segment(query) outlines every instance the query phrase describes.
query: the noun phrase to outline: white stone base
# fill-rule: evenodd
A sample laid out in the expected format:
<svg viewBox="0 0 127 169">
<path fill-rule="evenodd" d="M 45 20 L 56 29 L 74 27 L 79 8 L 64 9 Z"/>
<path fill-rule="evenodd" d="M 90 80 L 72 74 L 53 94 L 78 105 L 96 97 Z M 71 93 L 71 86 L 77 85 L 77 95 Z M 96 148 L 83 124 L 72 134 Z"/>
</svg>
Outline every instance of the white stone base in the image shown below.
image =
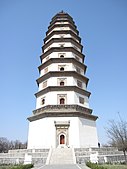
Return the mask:
<svg viewBox="0 0 127 169">
<path fill-rule="evenodd" d="M 56 148 L 60 142 L 58 139 L 60 139 L 60 137 L 55 135 L 59 133 L 60 135 L 60 131 L 56 132 L 56 128 L 54 121 L 55 123 L 55 121 L 60 123 L 63 124 L 67 122 L 70 122 L 69 128 L 64 130 L 68 130 L 67 132 L 62 129 L 61 130 L 61 135 L 62 133 L 65 137 L 65 142 L 64 144 L 70 147 L 78 148 L 85 147 L 98 147 L 98 140 L 96 128 L 96 122 L 91 120 L 77 117 L 46 117 L 48 118 L 44 118 L 30 122 L 29 124 L 28 143 L 28 149 L 34 149 L 49 148 L 51 147 Z M 67 133 L 68 131 L 68 135 Z"/>
<path fill-rule="evenodd" d="M 32 162 L 32 155 L 28 155 L 27 152 L 25 155 L 24 164 L 31 164 Z"/>
</svg>

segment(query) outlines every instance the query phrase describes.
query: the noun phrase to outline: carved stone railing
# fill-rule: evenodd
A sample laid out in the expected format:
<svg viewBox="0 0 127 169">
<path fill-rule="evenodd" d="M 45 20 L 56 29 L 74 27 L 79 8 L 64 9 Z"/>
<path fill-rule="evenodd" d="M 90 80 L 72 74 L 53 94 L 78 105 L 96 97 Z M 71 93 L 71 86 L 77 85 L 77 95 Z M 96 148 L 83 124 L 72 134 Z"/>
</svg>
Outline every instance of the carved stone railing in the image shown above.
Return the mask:
<svg viewBox="0 0 127 169">
<path fill-rule="evenodd" d="M 90 114 L 92 113 L 92 109 L 91 109 L 77 105 L 49 105 L 45 106 L 41 108 L 34 110 L 33 113 L 34 115 L 46 112 L 81 112 L 85 113 Z"/>
</svg>

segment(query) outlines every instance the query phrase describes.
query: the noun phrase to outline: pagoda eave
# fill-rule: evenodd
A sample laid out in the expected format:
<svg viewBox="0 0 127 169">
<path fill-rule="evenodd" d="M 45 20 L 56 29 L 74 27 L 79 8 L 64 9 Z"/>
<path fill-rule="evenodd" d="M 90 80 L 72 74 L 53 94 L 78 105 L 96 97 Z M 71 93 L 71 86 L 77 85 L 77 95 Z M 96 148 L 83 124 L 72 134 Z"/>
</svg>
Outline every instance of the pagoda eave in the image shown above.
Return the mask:
<svg viewBox="0 0 127 169">
<path fill-rule="evenodd" d="M 77 35 L 71 30 L 55 30 L 52 32 L 44 38 L 44 43 L 54 35 L 55 35 L 59 34 L 57 35 L 64 34 L 69 34 L 73 37 L 77 39 L 79 42 L 80 44 L 81 42 L 81 38 Z"/>
<path fill-rule="evenodd" d="M 86 65 L 80 62 L 74 58 L 52 58 L 48 59 L 48 61 L 43 63 L 38 67 L 39 71 L 40 71 L 46 67 L 53 63 L 72 63 L 76 65 L 77 65 L 84 70 L 84 74 L 86 71 L 86 67 L 87 69 Z"/>
<path fill-rule="evenodd" d="M 72 38 L 54 38 L 50 39 L 47 43 L 42 46 L 42 50 L 44 53 L 44 50 L 52 44 L 54 43 L 63 42 L 70 42 L 78 47 L 81 51 L 82 53 L 83 46 Z"/>
<path fill-rule="evenodd" d="M 62 11 L 63 12 L 61 12 L 57 14 L 53 17 L 51 22 L 50 23 L 51 25 L 52 21 L 59 19 L 58 18 L 62 19 L 60 18 L 64 18 L 73 22 L 74 25 L 75 23 L 73 20 L 73 19 L 69 14 Z"/>
<path fill-rule="evenodd" d="M 81 60 L 82 58 L 84 63 L 84 61 L 85 55 L 81 53 L 73 47 L 51 47 L 51 48 L 40 56 L 40 58 L 41 60 L 48 56 L 49 55 L 54 52 L 71 52 L 75 54 L 81 58 Z"/>
<path fill-rule="evenodd" d="M 86 83 L 86 87 L 87 86 L 89 79 L 85 76 L 80 74 L 75 71 L 51 71 L 49 72 L 44 75 L 40 77 L 36 80 L 36 81 L 39 86 L 39 82 L 40 83 L 47 79 L 51 77 L 57 77 L 68 76 L 72 76 L 76 78 L 85 82 Z"/>
<path fill-rule="evenodd" d="M 36 97 L 38 97 L 47 93 L 47 92 L 58 91 L 74 91 L 81 94 L 82 95 L 84 95 L 88 97 L 89 98 L 91 94 L 91 93 L 86 90 L 83 89 L 76 86 L 49 86 L 45 88 L 40 91 L 39 91 L 36 93 L 35 94 Z"/>
<path fill-rule="evenodd" d="M 75 28 L 75 27 L 68 23 L 66 24 L 62 25 L 64 24 L 55 24 L 51 27 L 50 27 L 46 33 L 46 37 L 54 28 L 58 27 L 56 28 L 61 27 L 59 28 L 64 27 L 69 27 L 70 29 L 71 31 L 71 29 L 75 32 L 76 32 L 77 35 L 79 35 L 79 31 L 76 29 Z"/>
<path fill-rule="evenodd" d="M 55 24 L 58 22 L 66 22 L 64 19 L 59 20 L 61 21 L 57 20 L 55 20 L 51 21 L 49 27 L 48 25 L 48 29 L 52 28 L 54 25 Z M 68 23 L 72 25 L 76 30 L 77 28 L 77 27 L 74 22 L 75 21 L 69 20 L 67 20 Z"/>
</svg>

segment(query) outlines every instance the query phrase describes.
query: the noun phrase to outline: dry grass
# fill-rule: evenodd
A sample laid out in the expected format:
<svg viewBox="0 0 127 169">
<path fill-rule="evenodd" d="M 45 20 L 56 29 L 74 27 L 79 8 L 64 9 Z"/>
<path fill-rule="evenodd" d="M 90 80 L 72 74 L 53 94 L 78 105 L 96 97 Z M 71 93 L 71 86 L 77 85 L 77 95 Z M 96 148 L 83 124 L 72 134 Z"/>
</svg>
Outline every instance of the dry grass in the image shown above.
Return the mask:
<svg viewBox="0 0 127 169">
<path fill-rule="evenodd" d="M 127 169 L 127 165 L 102 165 L 108 169 Z"/>
</svg>

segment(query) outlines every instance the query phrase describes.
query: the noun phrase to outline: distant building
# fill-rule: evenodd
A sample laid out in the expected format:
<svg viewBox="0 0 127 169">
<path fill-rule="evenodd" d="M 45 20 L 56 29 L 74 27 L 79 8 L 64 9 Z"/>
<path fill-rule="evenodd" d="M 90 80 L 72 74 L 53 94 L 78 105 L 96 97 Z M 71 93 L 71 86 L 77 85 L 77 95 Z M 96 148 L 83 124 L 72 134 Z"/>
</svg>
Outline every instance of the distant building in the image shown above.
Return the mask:
<svg viewBox="0 0 127 169">
<path fill-rule="evenodd" d="M 40 76 L 37 80 L 38 88 L 38 92 L 35 94 L 36 98 L 36 108 L 33 112 L 32 116 L 28 118 L 29 122 L 28 143 L 28 149 L 38 149 L 54 147 L 53 148 L 64 146 L 79 148 L 84 147 L 98 147 L 98 140 L 96 126 L 96 122 L 97 116 L 92 115 L 92 109 L 89 108 L 89 98 L 91 93 L 87 89 L 89 79 L 85 75 L 87 66 L 84 63 L 85 55 L 82 54 L 82 50 L 81 39 L 79 36 L 79 32 L 72 17 L 68 14 L 62 11 L 54 16 L 51 21 L 45 36 L 44 43 L 42 47 L 41 64 L 38 69 L 39 69 Z"/>
</svg>

